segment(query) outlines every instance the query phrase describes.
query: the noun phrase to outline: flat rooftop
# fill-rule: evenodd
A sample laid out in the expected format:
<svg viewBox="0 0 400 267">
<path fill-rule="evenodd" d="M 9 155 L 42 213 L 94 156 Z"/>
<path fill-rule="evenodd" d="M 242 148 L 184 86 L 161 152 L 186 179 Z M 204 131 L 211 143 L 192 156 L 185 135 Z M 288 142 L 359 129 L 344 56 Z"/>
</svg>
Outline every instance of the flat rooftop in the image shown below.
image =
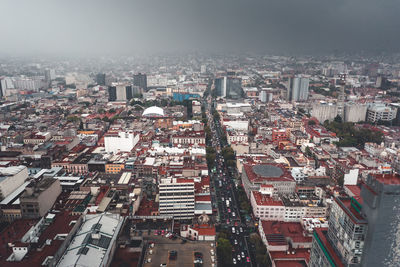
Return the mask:
<svg viewBox="0 0 400 267">
<path fill-rule="evenodd" d="M 268 165 L 264 164 L 266 165 L 257 165 L 253 166 L 253 171 L 258 175 L 266 177 L 280 177 L 283 173 L 282 169 L 276 166 L 272 165 Z"/>
</svg>

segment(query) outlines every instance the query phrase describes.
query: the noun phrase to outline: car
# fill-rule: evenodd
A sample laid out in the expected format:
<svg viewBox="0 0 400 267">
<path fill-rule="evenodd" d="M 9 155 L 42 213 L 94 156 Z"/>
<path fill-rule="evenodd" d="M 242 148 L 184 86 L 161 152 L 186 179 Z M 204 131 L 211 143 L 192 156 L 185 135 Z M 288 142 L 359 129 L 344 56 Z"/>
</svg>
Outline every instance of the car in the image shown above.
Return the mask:
<svg viewBox="0 0 400 267">
<path fill-rule="evenodd" d="M 227 219 L 226 222 L 228 225 L 230 223 L 229 219 Z"/>
<path fill-rule="evenodd" d="M 245 255 L 243 251 L 241 253 L 241 257 L 244 258 L 245 258 Z"/>
<path fill-rule="evenodd" d="M 250 261 L 250 257 L 247 257 L 246 260 L 249 264 Z"/>
<path fill-rule="evenodd" d="M 160 263 L 160 267 L 166 267 L 168 265 L 166 263 L 162 263 L 161 265 Z"/>
<path fill-rule="evenodd" d="M 235 212 L 232 212 L 232 216 L 235 217 L 236 216 Z"/>
<path fill-rule="evenodd" d="M 239 253 L 237 256 L 238 261 L 242 260 L 241 259 L 241 257 Z"/>
<path fill-rule="evenodd" d="M 235 246 L 236 245 L 238 244 L 237 239 L 234 240 L 234 241 Z"/>
<path fill-rule="evenodd" d="M 194 255 L 196 259 L 199 258 L 197 259 L 202 259 L 203 258 L 203 254 L 200 252 L 194 252 Z"/>
<path fill-rule="evenodd" d="M 227 210 L 230 214 L 231 210 L 229 207 Z"/>
<path fill-rule="evenodd" d="M 237 263 L 235 258 L 234 257 L 232 261 L 233 263 L 233 264 L 237 265 L 235 264 Z"/>
<path fill-rule="evenodd" d="M 171 260 L 175 260 L 177 257 L 177 253 L 178 255 L 177 251 L 173 250 L 169 252 L 169 259 Z"/>
<path fill-rule="evenodd" d="M 181 243 L 181 244 L 185 244 L 187 242 L 184 238 Z"/>
<path fill-rule="evenodd" d="M 242 233 L 243 232 L 243 228 L 241 226 L 240 228 L 240 232 Z"/>
<path fill-rule="evenodd" d="M 232 233 L 235 234 L 235 227 L 232 227 Z"/>
</svg>

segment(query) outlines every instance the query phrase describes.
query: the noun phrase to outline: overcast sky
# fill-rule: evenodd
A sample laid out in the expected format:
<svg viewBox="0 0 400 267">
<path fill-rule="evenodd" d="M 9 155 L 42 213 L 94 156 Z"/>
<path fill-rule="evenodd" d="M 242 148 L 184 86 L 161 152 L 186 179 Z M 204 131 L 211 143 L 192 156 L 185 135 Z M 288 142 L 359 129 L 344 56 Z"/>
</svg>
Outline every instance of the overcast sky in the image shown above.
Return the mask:
<svg viewBox="0 0 400 267">
<path fill-rule="evenodd" d="M 121 54 L 126 55 L 147 52 L 153 53 L 164 52 L 221 52 L 225 51 L 246 52 L 308 53 L 312 52 L 327 53 L 334 51 L 398 51 L 400 47 L 400 0 L 145 0 L 141 1 L 135 0 L 47 0 L 0 0 L 0 54 L 10 55 L 33 54 L 100 55 Z"/>
</svg>

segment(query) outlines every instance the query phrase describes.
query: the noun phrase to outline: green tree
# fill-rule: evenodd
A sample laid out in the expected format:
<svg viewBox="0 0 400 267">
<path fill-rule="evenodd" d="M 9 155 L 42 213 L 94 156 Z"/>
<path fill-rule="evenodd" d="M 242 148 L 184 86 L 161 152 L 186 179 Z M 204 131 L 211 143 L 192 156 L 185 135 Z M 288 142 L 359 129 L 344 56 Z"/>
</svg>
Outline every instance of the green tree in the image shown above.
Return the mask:
<svg viewBox="0 0 400 267">
<path fill-rule="evenodd" d="M 232 262 L 232 246 L 228 239 L 222 238 L 218 238 L 217 241 L 217 252 L 219 263 L 223 266 L 230 266 Z"/>
<path fill-rule="evenodd" d="M 342 119 L 340 115 L 337 115 L 334 119 L 334 121 L 338 123 L 342 123 Z"/>
<path fill-rule="evenodd" d="M 315 121 L 311 119 L 311 120 L 308 121 L 308 125 L 313 126 L 311 125 L 316 125 L 316 122 Z"/>
</svg>

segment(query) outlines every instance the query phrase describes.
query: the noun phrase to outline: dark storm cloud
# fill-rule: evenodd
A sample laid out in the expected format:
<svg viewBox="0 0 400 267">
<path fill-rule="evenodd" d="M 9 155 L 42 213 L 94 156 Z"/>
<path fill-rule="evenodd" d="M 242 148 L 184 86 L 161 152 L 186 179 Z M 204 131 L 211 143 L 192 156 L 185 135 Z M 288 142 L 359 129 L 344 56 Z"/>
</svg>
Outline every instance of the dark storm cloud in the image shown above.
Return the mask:
<svg viewBox="0 0 400 267">
<path fill-rule="evenodd" d="M 132 54 L 146 52 L 213 51 L 219 52 L 228 51 L 320 52 L 329 52 L 335 50 L 353 51 L 357 50 L 380 51 L 397 51 L 399 47 L 400 9 L 400 1 L 396 0 L 219 0 L 165 0 L 123 1 L 113 0 L 47 1 L 37 0 L 33 1 L 1 0 L 0 5 L 0 53 L 5 54 L 91 54 Z"/>
</svg>

